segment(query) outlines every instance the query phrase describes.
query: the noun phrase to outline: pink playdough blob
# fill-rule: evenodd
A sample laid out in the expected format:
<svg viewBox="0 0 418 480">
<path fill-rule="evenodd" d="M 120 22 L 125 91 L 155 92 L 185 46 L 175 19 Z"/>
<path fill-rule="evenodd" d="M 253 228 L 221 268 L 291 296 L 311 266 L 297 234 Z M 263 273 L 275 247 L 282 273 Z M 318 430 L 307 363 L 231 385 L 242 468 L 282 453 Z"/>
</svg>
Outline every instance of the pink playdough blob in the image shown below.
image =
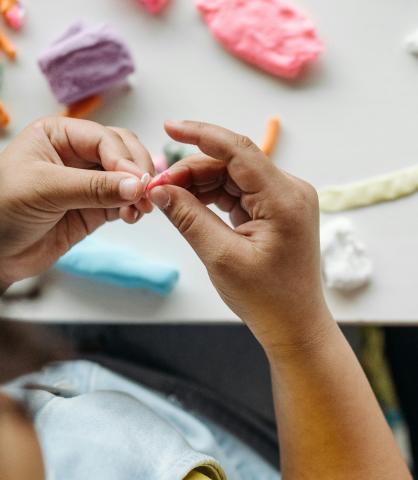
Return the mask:
<svg viewBox="0 0 418 480">
<path fill-rule="evenodd" d="M 149 13 L 153 14 L 157 14 L 161 12 L 168 4 L 169 0 L 139 0 L 139 4 Z"/>
<path fill-rule="evenodd" d="M 307 64 L 313 62 L 323 50 L 323 45 L 317 35 L 314 24 L 309 18 L 293 5 L 283 0 L 195 0 L 195 4 L 205 20 L 212 33 L 225 48 L 238 57 L 274 75 L 289 79 L 296 78 Z"/>
<path fill-rule="evenodd" d="M 168 172 L 169 171 L 165 171 L 151 179 L 147 187 L 147 191 L 149 191 L 158 186 L 165 185 L 170 183 L 170 176 Z"/>
</svg>

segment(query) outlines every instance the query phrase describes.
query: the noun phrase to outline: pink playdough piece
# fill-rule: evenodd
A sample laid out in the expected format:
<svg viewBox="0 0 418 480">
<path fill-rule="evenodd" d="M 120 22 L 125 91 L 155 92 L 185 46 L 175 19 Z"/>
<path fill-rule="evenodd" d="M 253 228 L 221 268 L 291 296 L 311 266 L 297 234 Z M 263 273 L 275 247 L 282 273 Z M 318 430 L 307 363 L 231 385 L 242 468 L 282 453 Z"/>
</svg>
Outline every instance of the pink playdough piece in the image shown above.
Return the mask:
<svg viewBox="0 0 418 480">
<path fill-rule="evenodd" d="M 284 0 L 195 0 L 196 6 L 203 16 L 213 34 L 227 50 L 244 60 L 274 75 L 290 79 L 297 77 L 305 65 L 315 60 L 323 50 L 323 43 L 318 39 L 313 22 L 294 6 Z"/>
<path fill-rule="evenodd" d="M 161 12 L 167 5 L 169 1 L 170 0 L 139 0 L 139 4 L 145 8 L 147 12 L 151 13 L 152 14 L 157 14 Z"/>
<path fill-rule="evenodd" d="M 170 183 L 170 178 L 169 174 L 165 171 L 152 178 L 149 183 L 148 182 L 147 191 L 149 191 L 158 186 L 164 185 Z"/>
<path fill-rule="evenodd" d="M 25 12 L 24 8 L 20 1 L 15 3 L 11 8 L 4 13 L 4 18 L 8 26 L 16 30 L 20 30 L 23 26 L 24 22 Z"/>
</svg>

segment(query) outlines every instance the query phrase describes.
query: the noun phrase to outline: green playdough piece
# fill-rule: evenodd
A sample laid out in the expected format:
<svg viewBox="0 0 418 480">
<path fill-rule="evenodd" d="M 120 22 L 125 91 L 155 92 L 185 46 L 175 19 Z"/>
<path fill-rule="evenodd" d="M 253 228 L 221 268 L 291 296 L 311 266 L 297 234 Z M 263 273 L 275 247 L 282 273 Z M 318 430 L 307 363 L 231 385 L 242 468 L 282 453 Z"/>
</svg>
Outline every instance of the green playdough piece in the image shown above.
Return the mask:
<svg viewBox="0 0 418 480">
<path fill-rule="evenodd" d="M 168 142 L 164 147 L 163 151 L 167 161 L 169 167 L 173 165 L 177 162 L 190 155 L 197 153 L 195 149 L 189 145 L 187 145 L 175 142 Z"/>
</svg>

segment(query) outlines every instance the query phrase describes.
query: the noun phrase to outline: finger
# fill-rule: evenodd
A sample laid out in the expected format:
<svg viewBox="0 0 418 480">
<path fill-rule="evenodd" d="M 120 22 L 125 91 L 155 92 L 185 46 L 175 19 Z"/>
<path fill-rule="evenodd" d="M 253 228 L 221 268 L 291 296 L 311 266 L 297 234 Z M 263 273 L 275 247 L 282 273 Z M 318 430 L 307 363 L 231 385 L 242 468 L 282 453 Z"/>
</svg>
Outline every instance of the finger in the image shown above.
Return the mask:
<svg viewBox="0 0 418 480">
<path fill-rule="evenodd" d="M 109 208 L 105 210 L 106 221 L 108 222 L 112 222 L 120 219 L 120 217 L 119 208 Z"/>
<path fill-rule="evenodd" d="M 239 198 L 229 195 L 225 190 L 220 188 L 220 189 L 201 194 L 197 194 L 197 198 L 206 205 L 214 204 L 222 211 L 229 212 L 232 225 L 236 227 L 251 220 L 250 216 L 241 206 Z"/>
<path fill-rule="evenodd" d="M 64 164 L 71 167 L 82 168 L 89 168 L 94 165 L 98 165 L 108 171 L 124 171 L 131 168 L 130 173 L 140 176 L 143 172 L 137 167 L 132 155 L 119 134 L 112 130 L 94 122 L 70 118 L 52 117 L 38 121 L 33 127 L 43 129 Z"/>
<path fill-rule="evenodd" d="M 144 214 L 148 214 L 152 212 L 153 210 L 153 205 L 149 199 L 145 197 L 142 197 L 139 202 L 136 203 L 135 206 L 140 212 Z"/>
<path fill-rule="evenodd" d="M 273 173 L 278 174 L 279 172 L 263 152 L 247 137 L 218 126 L 200 122 L 185 121 L 181 122 L 165 122 L 165 130 L 174 140 L 198 146 L 201 151 L 209 156 L 226 162 L 229 174 L 240 189 L 246 193 L 255 193 L 265 188 L 267 182 L 269 183 Z"/>
<path fill-rule="evenodd" d="M 142 214 L 138 210 L 138 209 L 131 205 L 129 206 L 125 206 L 120 208 L 119 213 L 121 219 L 126 223 L 130 224 L 134 224 L 141 218 Z"/>
<path fill-rule="evenodd" d="M 117 127 L 107 127 L 118 134 L 121 138 L 130 152 L 134 163 L 140 170 L 143 174 L 147 172 L 154 176 L 155 172 L 154 164 L 152 160 L 151 156 L 146 148 L 142 144 L 139 140 L 136 134 L 130 130 Z"/>
<path fill-rule="evenodd" d="M 141 176 L 145 173 L 155 174 L 155 168 L 151 157 L 149 153 L 141 143 L 135 133 L 130 130 L 112 126 L 108 128 L 118 134 L 130 152 L 133 160 L 133 162 L 127 162 L 123 165 L 119 164 L 119 170 L 135 174 Z M 151 213 L 153 209 L 151 203 L 146 198 L 142 198 L 135 206 L 140 213 L 140 215 L 135 214 L 132 209 L 124 209 L 122 213 L 122 219 L 127 223 L 132 224 L 139 220 L 142 215 L 146 213 Z"/>
<path fill-rule="evenodd" d="M 90 208 L 113 208 L 138 202 L 144 192 L 144 186 L 138 177 L 124 173 L 85 170 L 49 164 L 41 177 L 37 182 L 37 190 L 43 199 L 48 199 L 48 207 L 55 207 L 59 210 L 64 210 Z"/>
<path fill-rule="evenodd" d="M 230 219 L 232 224 L 235 228 L 250 221 L 251 219 L 247 212 L 242 208 L 239 202 L 236 202 L 233 208 L 231 209 L 230 214 Z"/>
<path fill-rule="evenodd" d="M 225 179 L 226 171 L 226 166 L 225 162 L 211 158 L 206 155 L 198 154 L 186 158 L 178 162 L 167 170 L 158 175 L 152 179 L 148 187 L 148 191 L 158 185 L 169 184 L 176 185 L 185 188 L 189 188 L 193 185 L 205 185 L 212 182 L 221 181 Z"/>
<path fill-rule="evenodd" d="M 184 189 L 176 186 L 167 185 L 162 187 L 157 187 L 150 191 L 150 199 L 166 214 L 169 219 L 189 243 L 206 265 L 213 261 L 215 255 L 219 255 L 222 249 L 227 249 L 234 245 L 234 248 L 239 248 L 238 243 L 243 240 L 214 213 L 206 207 L 196 198 L 191 193 Z"/>
<path fill-rule="evenodd" d="M 195 195 L 200 201 L 206 205 L 214 204 L 222 211 L 226 212 L 230 212 L 235 205 L 238 200 L 239 203 L 239 199 L 231 196 L 221 188 L 208 192 L 198 193 Z"/>
</svg>

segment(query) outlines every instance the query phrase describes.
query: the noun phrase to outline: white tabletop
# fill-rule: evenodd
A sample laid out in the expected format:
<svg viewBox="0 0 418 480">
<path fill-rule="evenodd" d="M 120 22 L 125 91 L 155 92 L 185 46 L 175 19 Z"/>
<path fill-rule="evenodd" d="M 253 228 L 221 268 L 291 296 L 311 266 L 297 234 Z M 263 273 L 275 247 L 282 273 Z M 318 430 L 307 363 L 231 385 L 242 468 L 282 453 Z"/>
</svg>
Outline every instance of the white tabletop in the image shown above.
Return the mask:
<svg viewBox="0 0 418 480">
<path fill-rule="evenodd" d="M 279 114 L 283 120 L 284 130 L 276 160 L 284 168 L 308 180 L 318 187 L 331 183 L 345 182 L 412 165 L 418 161 L 418 60 L 401 49 L 404 36 L 418 26 L 418 3 L 414 0 L 295 0 L 312 16 L 326 45 L 326 53 L 305 78 L 293 84 L 271 77 L 241 62 L 226 52 L 214 41 L 190 0 L 176 0 L 163 16 L 155 19 L 141 11 L 133 0 L 23 0 L 28 9 L 28 24 L 26 30 L 13 36 L 20 52 L 16 65 L 7 64 L 2 97 L 14 119 L 10 134 L 1 139 L 3 146 L 25 125 L 36 117 L 56 112 L 59 108 L 36 64 L 37 53 L 72 21 L 81 18 L 91 22 L 109 21 L 120 31 L 133 49 L 138 69 L 136 87 L 130 94 L 105 106 L 95 117 L 97 121 L 128 127 L 136 131 L 152 152 L 160 152 L 166 138 L 161 125 L 165 118 L 188 118 L 215 122 L 247 134 L 257 141 L 262 138 L 266 120 L 271 114 Z M 98 235 L 135 249 L 156 261 L 174 263 L 181 271 L 181 279 L 173 294 L 163 299 L 149 293 L 118 290 L 54 273 L 49 276 L 42 296 L 37 300 L 9 303 L 1 307 L 1 313 L 12 317 L 38 320 L 158 322 L 193 321 L 228 321 L 236 318 L 219 299 L 203 268 L 190 248 L 160 213 L 155 213 L 133 228 L 119 223 L 104 227 Z M 375 264 L 373 283 L 363 291 L 347 296 L 327 292 L 332 311 L 340 322 L 390 322 L 411 323 L 418 320 L 417 280 L 418 264 L 418 199 L 418 195 L 399 201 L 348 213 L 368 247 Z"/>
</svg>

